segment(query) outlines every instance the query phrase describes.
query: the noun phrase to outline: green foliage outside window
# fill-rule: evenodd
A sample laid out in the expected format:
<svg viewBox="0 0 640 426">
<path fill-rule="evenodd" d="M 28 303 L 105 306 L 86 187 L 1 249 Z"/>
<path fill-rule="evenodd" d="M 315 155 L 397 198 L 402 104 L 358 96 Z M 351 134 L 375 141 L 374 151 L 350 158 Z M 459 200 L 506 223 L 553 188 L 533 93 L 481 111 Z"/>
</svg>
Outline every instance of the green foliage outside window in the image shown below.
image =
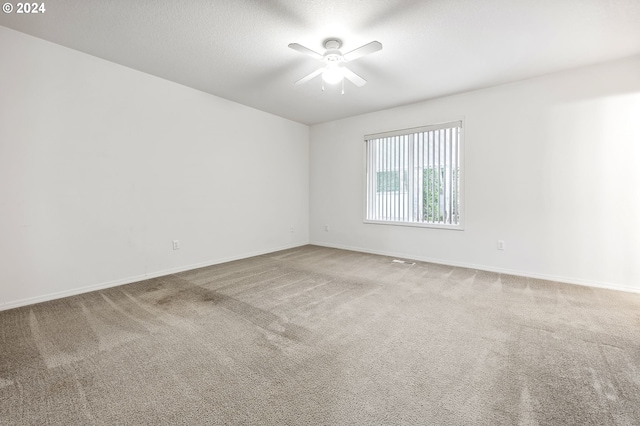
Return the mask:
<svg viewBox="0 0 640 426">
<path fill-rule="evenodd" d="M 444 169 L 440 168 L 429 168 L 423 170 L 423 220 L 430 222 L 439 222 L 444 216 L 444 212 L 441 211 L 439 204 L 440 197 L 443 192 L 443 188 L 442 183 L 444 175 Z"/>
<path fill-rule="evenodd" d="M 452 217 L 456 217 L 459 215 L 457 208 L 459 196 L 458 191 L 459 169 L 455 169 L 455 172 L 449 177 L 445 177 L 445 167 L 436 167 L 423 170 L 423 220 L 430 222 L 441 222 L 445 220 L 446 215 L 447 201 L 445 195 L 445 179 L 448 178 L 447 185 L 451 185 L 452 189 L 451 194 L 453 198 L 452 208 L 454 209 L 451 213 Z"/>
</svg>

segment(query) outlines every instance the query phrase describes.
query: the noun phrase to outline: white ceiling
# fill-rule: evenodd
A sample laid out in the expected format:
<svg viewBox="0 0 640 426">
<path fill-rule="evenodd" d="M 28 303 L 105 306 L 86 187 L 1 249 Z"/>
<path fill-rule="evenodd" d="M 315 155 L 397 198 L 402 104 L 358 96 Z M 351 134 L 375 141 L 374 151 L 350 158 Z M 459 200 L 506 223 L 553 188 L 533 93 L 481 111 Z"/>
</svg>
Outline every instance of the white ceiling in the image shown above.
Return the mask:
<svg viewBox="0 0 640 426">
<path fill-rule="evenodd" d="M 47 12 L 37 15 L 0 14 L 0 24 L 71 48 L 305 124 L 314 124 L 452 94 L 524 79 L 585 65 L 640 54 L 640 0 L 326 0 L 56 0 L 45 3 Z M 343 39 L 343 53 L 374 40 L 383 43 L 383 50 L 349 63 L 350 68 L 369 82 L 359 89 L 347 81 L 344 96 L 333 86 L 321 92 L 320 76 L 303 86 L 294 86 L 294 82 L 317 68 L 320 62 L 289 49 L 287 44 L 296 42 L 323 53 L 322 41 L 330 37 Z"/>
</svg>

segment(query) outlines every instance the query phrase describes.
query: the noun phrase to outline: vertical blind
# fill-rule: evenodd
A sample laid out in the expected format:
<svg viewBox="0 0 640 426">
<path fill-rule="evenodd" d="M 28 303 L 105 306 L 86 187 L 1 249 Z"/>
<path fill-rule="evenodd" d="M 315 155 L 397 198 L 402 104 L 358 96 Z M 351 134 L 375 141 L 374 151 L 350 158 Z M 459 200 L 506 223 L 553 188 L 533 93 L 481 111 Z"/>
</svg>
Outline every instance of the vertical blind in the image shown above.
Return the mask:
<svg viewBox="0 0 640 426">
<path fill-rule="evenodd" d="M 366 220 L 373 221 L 456 226 L 460 224 L 460 135 L 463 122 L 457 121 L 451 123 L 393 132 L 365 136 L 367 169 Z"/>
</svg>

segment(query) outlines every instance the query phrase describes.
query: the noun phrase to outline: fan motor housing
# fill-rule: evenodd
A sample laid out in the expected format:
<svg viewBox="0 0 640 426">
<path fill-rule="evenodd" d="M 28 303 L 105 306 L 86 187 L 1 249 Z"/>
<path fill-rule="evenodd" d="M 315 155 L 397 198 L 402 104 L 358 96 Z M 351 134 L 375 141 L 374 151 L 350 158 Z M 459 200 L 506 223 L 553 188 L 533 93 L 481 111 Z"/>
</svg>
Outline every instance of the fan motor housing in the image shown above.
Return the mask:
<svg viewBox="0 0 640 426">
<path fill-rule="evenodd" d="M 337 50 L 333 50 L 331 51 L 327 51 L 324 55 L 324 61 L 327 62 L 339 62 L 343 61 L 342 53 Z"/>
<path fill-rule="evenodd" d="M 328 63 L 332 63 L 344 61 L 343 60 L 342 54 L 339 49 L 343 43 L 338 39 L 328 39 L 324 41 L 324 46 L 326 50 L 323 56 L 323 60 Z"/>
</svg>

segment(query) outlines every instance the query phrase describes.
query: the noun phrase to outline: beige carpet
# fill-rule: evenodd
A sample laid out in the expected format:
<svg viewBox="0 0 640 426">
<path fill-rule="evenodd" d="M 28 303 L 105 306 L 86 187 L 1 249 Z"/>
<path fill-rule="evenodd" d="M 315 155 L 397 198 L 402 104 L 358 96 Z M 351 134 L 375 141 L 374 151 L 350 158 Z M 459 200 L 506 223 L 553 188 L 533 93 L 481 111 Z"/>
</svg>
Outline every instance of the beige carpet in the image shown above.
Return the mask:
<svg viewBox="0 0 640 426">
<path fill-rule="evenodd" d="M 182 424 L 321 425 L 640 425 L 640 295 L 582 287 L 424 263 L 412 265 L 393 263 L 389 257 L 308 246 L 22 308 L 0 312 L 0 425 Z"/>
</svg>

